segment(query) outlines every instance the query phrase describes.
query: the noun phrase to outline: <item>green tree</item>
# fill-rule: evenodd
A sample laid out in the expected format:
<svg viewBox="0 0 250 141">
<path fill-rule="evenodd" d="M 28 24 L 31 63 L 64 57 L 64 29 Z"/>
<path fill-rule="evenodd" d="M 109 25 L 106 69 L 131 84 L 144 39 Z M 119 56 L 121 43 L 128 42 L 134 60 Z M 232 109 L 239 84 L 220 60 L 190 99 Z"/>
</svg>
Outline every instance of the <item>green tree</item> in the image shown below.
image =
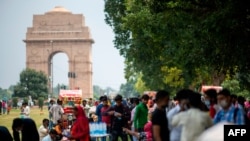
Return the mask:
<svg viewBox="0 0 250 141">
<path fill-rule="evenodd" d="M 145 83 L 142 79 L 143 75 L 142 77 L 142 74 L 139 74 L 138 78 L 136 79 L 136 83 L 134 85 L 135 90 L 138 91 L 139 94 L 143 94 L 144 91 L 148 91 L 149 90 L 145 85 Z"/>
<path fill-rule="evenodd" d="M 136 82 L 131 80 L 130 81 L 124 84 L 121 84 L 119 92 L 120 94 L 127 98 L 137 96 L 141 94 L 135 89 L 135 84 Z"/>
<path fill-rule="evenodd" d="M 13 94 L 14 90 L 14 85 L 10 85 L 12 86 L 9 86 L 8 90 Z"/>
<path fill-rule="evenodd" d="M 41 110 L 43 110 L 44 100 L 44 98 L 43 97 L 39 97 L 38 100 L 38 105 Z"/>
<path fill-rule="evenodd" d="M 25 69 L 27 70 L 23 70 L 20 74 L 20 80 L 14 88 L 14 96 L 17 97 L 26 97 L 30 96 L 34 99 L 38 99 L 38 97 L 42 97 L 46 98 L 48 94 L 48 84 L 47 86 L 48 80 L 46 76 L 43 72 L 38 72 L 34 70 L 30 69 Z"/>
<path fill-rule="evenodd" d="M 250 97 L 250 94 L 248 90 L 246 89 L 242 89 L 240 86 L 240 84 L 238 80 L 236 79 L 232 79 L 230 80 L 226 80 L 222 83 L 222 87 L 225 88 L 227 88 L 231 93 L 236 95 L 246 97 L 244 98 Z"/>
<path fill-rule="evenodd" d="M 146 86 L 152 89 L 167 88 L 171 87 L 165 78 L 167 71 L 161 68 L 178 68 L 182 73 L 182 78 L 184 81 L 184 87 L 188 87 L 199 79 L 202 82 L 209 80 L 213 85 L 220 85 L 223 81 L 227 73 L 233 75 L 237 73 L 248 73 L 250 69 L 250 59 L 249 34 L 250 30 L 249 23 L 249 4 L 247 0 L 238 1 L 230 0 L 225 1 L 215 0 L 211 1 L 191 0 L 175 0 L 177 1 L 167 0 L 162 1 L 154 0 L 141 1 L 131 0 L 105 0 L 105 20 L 107 24 L 111 26 L 115 34 L 114 42 L 115 46 L 125 58 L 126 62 L 126 68 L 125 70 L 127 79 L 135 74 L 142 73 L 143 75 L 142 79 Z M 211 77 L 207 80 L 207 74 Z M 203 72 L 196 72 L 201 69 Z M 204 79 L 202 74 L 206 74 Z"/>
<path fill-rule="evenodd" d="M 7 100 L 11 98 L 12 94 L 12 92 L 7 89 L 4 89 L 0 88 L 0 99 L 2 99 Z"/>
<path fill-rule="evenodd" d="M 26 97 L 23 98 L 23 103 L 28 103 L 28 98 Z"/>
<path fill-rule="evenodd" d="M 18 98 L 16 97 L 12 97 L 12 99 L 13 107 L 17 108 L 18 107 L 17 102 L 18 104 Z"/>
</svg>

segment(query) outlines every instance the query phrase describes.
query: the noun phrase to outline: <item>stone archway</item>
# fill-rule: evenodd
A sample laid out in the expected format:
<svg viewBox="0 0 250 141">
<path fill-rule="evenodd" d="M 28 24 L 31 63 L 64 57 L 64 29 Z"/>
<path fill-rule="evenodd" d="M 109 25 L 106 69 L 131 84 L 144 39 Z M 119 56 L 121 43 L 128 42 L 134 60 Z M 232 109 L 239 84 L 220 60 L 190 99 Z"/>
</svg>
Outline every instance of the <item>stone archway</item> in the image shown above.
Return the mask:
<svg viewBox="0 0 250 141">
<path fill-rule="evenodd" d="M 83 98 L 88 98 L 93 97 L 92 76 L 92 45 L 94 42 L 90 34 L 89 28 L 85 24 L 85 20 L 83 14 L 73 14 L 68 10 L 62 7 L 58 6 L 51 10 L 47 12 L 43 15 L 33 15 L 33 26 L 27 29 L 26 38 L 24 41 L 26 44 L 26 67 L 39 71 L 43 71 L 49 77 L 51 77 L 51 60 L 54 54 L 61 52 L 65 53 L 68 57 L 69 61 L 69 85 L 70 89 L 81 89 L 83 93 Z M 49 87 L 51 90 L 51 81 Z"/>
</svg>

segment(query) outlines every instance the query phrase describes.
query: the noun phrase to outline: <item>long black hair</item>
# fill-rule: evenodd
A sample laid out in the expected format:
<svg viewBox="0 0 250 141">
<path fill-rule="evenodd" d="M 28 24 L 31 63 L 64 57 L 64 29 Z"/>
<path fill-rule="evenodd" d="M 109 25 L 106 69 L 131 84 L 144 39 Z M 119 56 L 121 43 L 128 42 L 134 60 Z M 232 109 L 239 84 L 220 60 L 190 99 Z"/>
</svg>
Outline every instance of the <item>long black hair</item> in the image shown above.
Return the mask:
<svg viewBox="0 0 250 141">
<path fill-rule="evenodd" d="M 0 126 L 0 136 L 3 140 L 4 138 L 4 141 L 13 141 L 13 139 L 8 129 L 4 126 Z"/>
<path fill-rule="evenodd" d="M 39 140 L 39 136 L 35 122 L 31 119 L 29 118 L 23 119 L 19 118 L 15 118 L 13 121 L 12 127 L 14 140 L 16 141 L 20 141 L 20 138 L 19 133 L 16 129 L 16 128 L 21 127 L 22 139 L 22 141 L 29 141 L 27 140 L 37 141 Z"/>
<path fill-rule="evenodd" d="M 22 119 L 18 118 L 15 118 L 13 121 L 12 125 L 13 135 L 15 141 L 20 141 L 20 138 L 19 133 L 16 129 L 16 128 L 21 127 L 22 127 Z"/>
</svg>

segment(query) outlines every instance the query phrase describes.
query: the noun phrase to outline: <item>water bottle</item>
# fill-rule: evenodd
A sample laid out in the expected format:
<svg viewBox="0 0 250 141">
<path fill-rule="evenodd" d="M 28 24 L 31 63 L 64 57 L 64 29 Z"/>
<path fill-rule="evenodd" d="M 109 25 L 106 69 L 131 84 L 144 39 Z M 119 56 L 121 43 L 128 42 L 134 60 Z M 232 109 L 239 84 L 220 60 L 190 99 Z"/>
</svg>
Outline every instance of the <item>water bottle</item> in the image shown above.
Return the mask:
<svg viewBox="0 0 250 141">
<path fill-rule="evenodd" d="M 107 127 L 106 123 L 103 124 L 104 128 L 103 126 L 104 130 L 104 134 L 107 134 Z"/>
<path fill-rule="evenodd" d="M 104 135 L 105 133 L 105 123 L 103 121 L 101 124 L 101 134 Z"/>
<path fill-rule="evenodd" d="M 93 126 L 93 134 L 96 135 L 96 124 L 94 122 L 92 126 Z"/>
<path fill-rule="evenodd" d="M 104 123 L 100 122 L 99 125 L 99 134 L 102 135 L 103 133 L 103 129 L 102 124 Z"/>
<path fill-rule="evenodd" d="M 98 127 L 99 131 L 100 136 L 102 133 L 102 123 L 98 123 L 99 129 Z"/>
<path fill-rule="evenodd" d="M 96 123 L 96 131 L 97 135 L 100 135 L 100 124 L 98 123 Z"/>
<path fill-rule="evenodd" d="M 90 135 L 93 135 L 93 123 L 91 123 L 89 124 L 90 130 Z"/>
<path fill-rule="evenodd" d="M 95 134 L 97 134 L 98 136 L 99 132 L 99 128 L 98 130 L 99 127 L 97 123 L 95 123 Z"/>
</svg>

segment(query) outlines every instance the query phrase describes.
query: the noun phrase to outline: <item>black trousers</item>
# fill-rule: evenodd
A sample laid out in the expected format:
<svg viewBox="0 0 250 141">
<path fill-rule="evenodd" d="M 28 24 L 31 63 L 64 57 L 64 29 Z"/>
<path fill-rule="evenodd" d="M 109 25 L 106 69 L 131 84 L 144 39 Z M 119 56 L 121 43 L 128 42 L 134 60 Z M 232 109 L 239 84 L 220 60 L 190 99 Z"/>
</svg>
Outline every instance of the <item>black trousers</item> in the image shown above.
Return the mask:
<svg viewBox="0 0 250 141">
<path fill-rule="evenodd" d="M 138 128 L 138 132 L 144 132 L 144 128 Z"/>
<path fill-rule="evenodd" d="M 119 137 L 123 140 L 121 141 L 128 141 L 128 135 L 122 131 L 115 131 L 113 130 L 111 134 L 112 141 L 118 141 L 118 137 Z"/>
</svg>

